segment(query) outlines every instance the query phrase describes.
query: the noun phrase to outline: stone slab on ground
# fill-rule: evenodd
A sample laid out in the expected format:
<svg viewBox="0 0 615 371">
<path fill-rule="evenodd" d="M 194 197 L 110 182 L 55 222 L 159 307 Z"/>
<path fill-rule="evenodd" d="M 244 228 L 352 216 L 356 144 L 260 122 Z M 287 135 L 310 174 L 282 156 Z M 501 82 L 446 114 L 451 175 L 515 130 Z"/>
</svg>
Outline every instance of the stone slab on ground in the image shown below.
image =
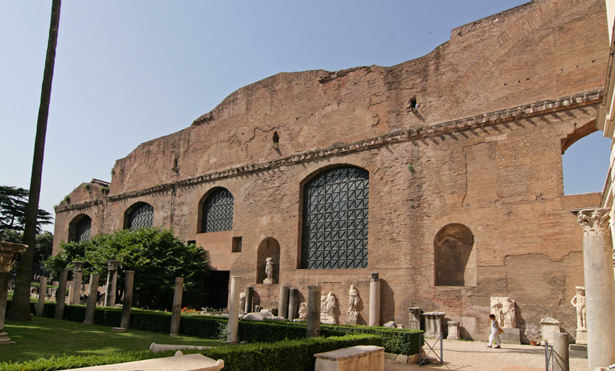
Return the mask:
<svg viewBox="0 0 615 371">
<path fill-rule="evenodd" d="M 354 370 L 377 371 L 384 371 L 385 358 L 384 347 L 360 345 L 359 346 L 349 347 L 322 353 L 314 354 L 316 358 L 315 371 L 349 371 Z"/>
<path fill-rule="evenodd" d="M 72 369 L 70 370 L 97 371 L 132 371 L 136 370 L 159 371 L 166 371 L 170 370 L 177 371 L 214 371 L 221 370 L 224 366 L 224 360 L 218 360 L 217 361 L 199 354 L 184 355 L 179 351 L 175 356 L 131 362 Z"/>
</svg>

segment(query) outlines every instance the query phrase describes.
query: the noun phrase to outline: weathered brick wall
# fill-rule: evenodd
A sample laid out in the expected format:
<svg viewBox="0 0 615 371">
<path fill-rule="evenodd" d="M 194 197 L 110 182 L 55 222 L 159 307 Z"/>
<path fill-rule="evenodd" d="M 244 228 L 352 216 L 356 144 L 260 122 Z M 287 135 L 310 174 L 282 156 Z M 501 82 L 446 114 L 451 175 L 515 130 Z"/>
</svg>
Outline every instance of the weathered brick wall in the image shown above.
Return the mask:
<svg viewBox="0 0 615 371">
<path fill-rule="evenodd" d="M 575 314 L 569 303 L 576 285 L 583 284 L 581 233 L 570 208 L 598 206 L 599 196 L 563 196 L 561 153 L 563 139 L 593 121 L 600 98 L 608 52 L 606 21 L 602 1 L 540 0 L 452 30 L 450 40 L 425 57 L 387 68 L 372 66 L 331 73 L 324 70 L 279 74 L 240 89 L 184 130 L 143 144 L 115 164 L 109 196 L 95 199 L 78 189 L 71 194 L 71 204 L 62 203 L 57 209 L 55 251 L 68 234 L 68 223 L 83 212 L 93 218 L 92 234 L 122 229 L 125 210 L 141 200 L 155 207 L 154 225 L 173 229 L 183 240 L 195 240 L 211 253 L 212 266 L 243 278 L 243 286 L 254 286 L 256 301 L 266 307 L 277 307 L 279 285 L 258 284 L 259 245 L 270 236 L 280 244 L 280 256 L 274 267 L 281 284 L 299 288 L 304 301 L 308 285 L 318 284 L 337 295 L 339 319 L 348 309 L 348 286 L 356 284 L 362 299 L 361 318 L 368 319 L 370 273 L 378 272 L 382 280 L 381 320 L 408 325 L 408 307 L 445 311 L 449 319 L 462 321 L 466 337 L 485 339 L 490 296 L 510 296 L 518 302 L 520 329 L 533 332 L 543 317 L 554 316 L 574 336 Z M 355 165 L 369 171 L 368 269 L 315 270 L 300 269 L 302 186 L 316 173 L 335 165 Z M 435 286 L 434 237 L 444 227 L 455 222 L 470 229 L 474 239 L 469 265 L 476 279 L 465 286 Z M 210 234 L 199 234 L 200 206 L 210 190 L 217 187 L 227 188 L 235 197 L 233 231 Z M 242 237 L 243 252 L 231 252 L 232 237 Z M 274 133 L 279 134 L 279 144 L 273 145 Z M 418 109 L 410 109 L 415 98 Z"/>
</svg>

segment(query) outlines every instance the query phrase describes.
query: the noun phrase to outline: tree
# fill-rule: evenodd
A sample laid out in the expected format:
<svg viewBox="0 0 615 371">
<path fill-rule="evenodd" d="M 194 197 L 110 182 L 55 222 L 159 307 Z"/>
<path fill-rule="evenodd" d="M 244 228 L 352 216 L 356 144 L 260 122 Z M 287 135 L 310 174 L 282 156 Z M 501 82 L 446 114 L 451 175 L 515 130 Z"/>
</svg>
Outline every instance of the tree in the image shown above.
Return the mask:
<svg viewBox="0 0 615 371">
<path fill-rule="evenodd" d="M 187 245 L 177 238 L 171 231 L 154 228 L 143 228 L 136 230 L 121 230 L 111 234 L 101 234 L 89 241 L 62 243 L 60 252 L 45 262 L 45 268 L 57 276 L 60 270 L 66 268 L 72 271 L 73 261 L 84 261 L 84 280 L 88 279 L 89 274 L 98 273 L 103 284 L 106 279 L 107 260 L 119 260 L 119 271 L 134 270 L 135 275 L 133 299 L 135 306 L 153 309 L 171 309 L 175 277 L 184 277 L 184 302 L 199 305 L 202 301 L 202 286 L 206 269 L 205 251 L 193 244 Z M 118 293 L 117 297 L 121 297 L 124 275 L 118 274 Z"/>
<path fill-rule="evenodd" d="M 28 199 L 29 191 L 26 189 L 9 186 L 4 186 L 0 185 L 0 232 L 6 230 L 14 230 L 23 232 L 25 225 L 25 216 Z M 50 213 L 39 208 L 37 218 L 37 233 L 42 232 L 42 225 L 46 225 L 51 224 L 53 217 Z M 13 242 L 21 242 L 21 240 Z"/>
<path fill-rule="evenodd" d="M 37 218 L 41 184 L 44 150 L 49 109 L 57 42 L 60 16 L 61 0 L 53 0 L 47 50 L 37 122 L 29 196 L 26 211 L 23 243 L 28 246 L 27 250 L 20 258 L 15 289 L 10 308 L 6 314 L 6 319 L 17 321 L 31 321 L 30 304 L 30 289 L 32 278 L 32 263 L 36 244 Z"/>
</svg>

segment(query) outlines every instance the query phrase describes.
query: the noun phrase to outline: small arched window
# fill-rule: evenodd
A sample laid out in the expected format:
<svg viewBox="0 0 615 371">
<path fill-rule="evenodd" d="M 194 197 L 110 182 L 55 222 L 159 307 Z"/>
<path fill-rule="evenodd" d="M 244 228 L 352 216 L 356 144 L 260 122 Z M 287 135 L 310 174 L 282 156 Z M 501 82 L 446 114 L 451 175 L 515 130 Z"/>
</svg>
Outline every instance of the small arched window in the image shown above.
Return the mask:
<svg viewBox="0 0 615 371">
<path fill-rule="evenodd" d="M 233 219 L 234 197 L 226 188 L 221 188 L 214 191 L 208 196 L 203 204 L 202 211 L 202 221 L 201 232 L 205 233 L 225 231 L 231 231 L 233 227 Z"/>
<path fill-rule="evenodd" d="M 367 268 L 367 263 L 369 178 L 369 174 L 366 170 L 355 167 L 341 167 L 325 171 L 317 175 L 304 186 L 303 201 L 302 258 L 300 267 L 310 269 L 330 269 Z"/>
<path fill-rule="evenodd" d="M 131 209 L 128 210 L 126 217 L 125 229 L 134 229 L 149 228 L 153 226 L 153 222 L 154 210 L 152 206 L 146 203 L 136 203 Z"/>
</svg>

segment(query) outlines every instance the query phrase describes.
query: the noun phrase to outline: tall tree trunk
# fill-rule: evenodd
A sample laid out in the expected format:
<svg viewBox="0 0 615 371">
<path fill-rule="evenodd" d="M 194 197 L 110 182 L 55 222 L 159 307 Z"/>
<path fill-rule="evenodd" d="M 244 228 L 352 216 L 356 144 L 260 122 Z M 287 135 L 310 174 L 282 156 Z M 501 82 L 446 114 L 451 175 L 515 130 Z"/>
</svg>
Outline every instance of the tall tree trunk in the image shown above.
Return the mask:
<svg viewBox="0 0 615 371">
<path fill-rule="evenodd" d="M 6 319 L 17 321 L 31 321 L 30 302 L 30 289 L 32 278 L 32 265 L 36 242 L 37 224 L 37 216 L 39 203 L 45 142 L 53 75 L 61 6 L 61 0 L 53 0 L 52 4 L 50 28 L 39 109 L 38 116 L 29 196 L 26 212 L 26 220 L 23 239 L 23 243 L 29 246 L 26 251 L 20 258 L 18 268 L 16 285 L 10 309 L 7 313 Z"/>
</svg>

